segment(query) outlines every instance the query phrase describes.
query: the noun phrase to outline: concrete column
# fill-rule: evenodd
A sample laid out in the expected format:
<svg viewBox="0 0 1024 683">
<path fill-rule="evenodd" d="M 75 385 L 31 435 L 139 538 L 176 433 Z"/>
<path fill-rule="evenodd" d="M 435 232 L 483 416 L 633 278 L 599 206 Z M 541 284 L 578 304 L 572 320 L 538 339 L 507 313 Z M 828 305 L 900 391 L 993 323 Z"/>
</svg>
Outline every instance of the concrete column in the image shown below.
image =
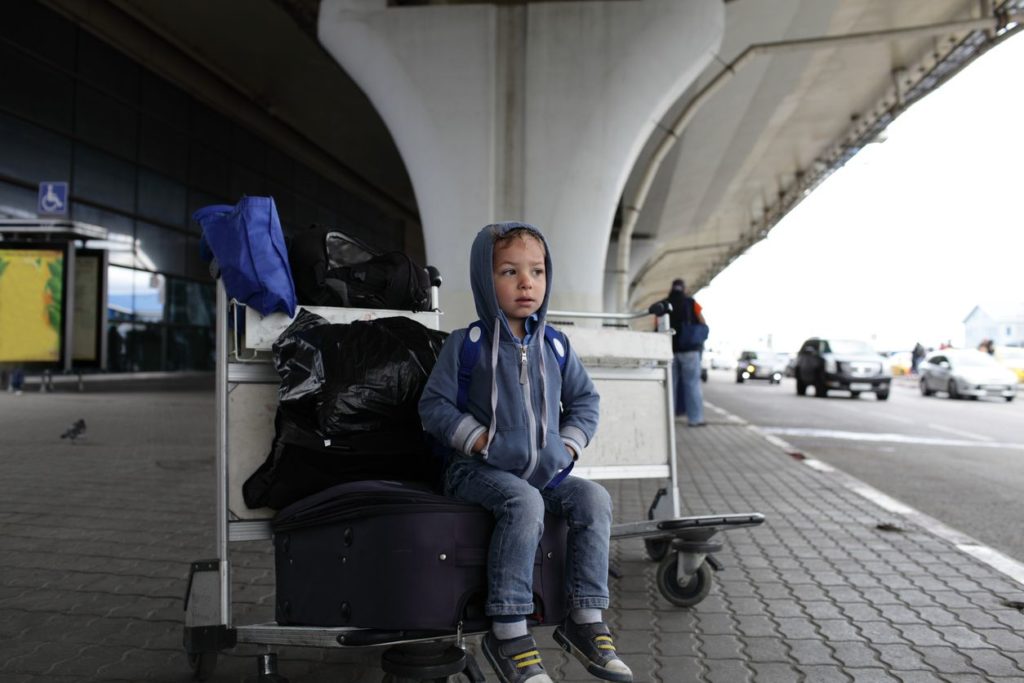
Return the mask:
<svg viewBox="0 0 1024 683">
<path fill-rule="evenodd" d="M 413 183 L 423 223 L 428 263 L 439 267 L 446 281 L 442 293 L 446 329 L 462 326 L 476 317 L 469 288 L 468 256 L 471 239 L 482 225 L 499 220 L 524 220 L 538 225 L 548 238 L 554 260 L 552 306 L 559 309 L 602 309 L 605 259 L 614 212 L 627 177 L 642 146 L 658 120 L 704 68 L 719 45 L 725 22 L 721 0 L 672 0 L 561 2 L 507 5 L 482 4 L 391 7 L 383 0 L 322 0 L 318 28 L 321 43 L 368 95 L 393 135 Z M 344 112 L 338 112 L 339 125 L 344 125 Z"/>
</svg>

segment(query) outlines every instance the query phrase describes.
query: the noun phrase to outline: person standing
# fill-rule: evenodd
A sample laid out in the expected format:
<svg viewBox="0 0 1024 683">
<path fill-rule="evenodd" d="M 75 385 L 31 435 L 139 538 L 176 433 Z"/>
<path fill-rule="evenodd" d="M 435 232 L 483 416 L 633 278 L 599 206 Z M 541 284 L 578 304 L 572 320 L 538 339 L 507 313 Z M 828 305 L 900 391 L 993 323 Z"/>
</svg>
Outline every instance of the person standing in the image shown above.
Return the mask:
<svg viewBox="0 0 1024 683">
<path fill-rule="evenodd" d="M 705 426 L 700 374 L 703 339 L 701 334 L 693 334 L 697 325 L 703 326 L 703 337 L 706 338 L 707 329 L 701 306 L 691 297 L 686 295 L 685 282 L 681 279 L 674 279 L 667 300 L 671 304 L 670 323 L 673 330 L 673 367 L 675 411 L 677 417 L 686 416 L 689 427 Z"/>
<path fill-rule="evenodd" d="M 918 368 L 926 353 L 924 348 L 918 341 L 915 345 L 911 353 L 911 374 L 916 375 L 918 374 Z"/>
</svg>

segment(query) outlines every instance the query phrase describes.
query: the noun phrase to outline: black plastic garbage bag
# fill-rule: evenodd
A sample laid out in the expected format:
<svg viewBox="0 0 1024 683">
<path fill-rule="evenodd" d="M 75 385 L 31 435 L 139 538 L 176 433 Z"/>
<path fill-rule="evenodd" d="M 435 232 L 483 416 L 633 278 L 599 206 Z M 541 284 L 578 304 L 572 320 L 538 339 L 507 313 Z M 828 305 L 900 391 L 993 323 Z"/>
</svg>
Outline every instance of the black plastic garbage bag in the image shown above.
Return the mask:
<svg viewBox="0 0 1024 683">
<path fill-rule="evenodd" d="M 328 440 L 337 435 L 407 429 L 421 430 L 417 403 L 446 335 L 403 316 L 342 324 L 330 324 L 320 317 L 303 309 L 291 326 L 285 330 L 273 346 L 275 365 L 282 380 L 279 392 L 279 403 L 289 412 L 293 407 L 308 417 L 310 407 L 315 411 L 318 433 Z"/>
<path fill-rule="evenodd" d="M 338 483 L 368 479 L 391 479 L 437 483 L 439 464 L 423 432 L 418 413 L 419 397 L 446 336 L 405 317 L 397 317 L 335 325 L 303 309 L 273 346 L 275 366 L 281 378 L 274 442 L 266 461 L 243 485 L 243 497 L 250 508 L 267 506 L 278 509 L 298 499 Z"/>
</svg>

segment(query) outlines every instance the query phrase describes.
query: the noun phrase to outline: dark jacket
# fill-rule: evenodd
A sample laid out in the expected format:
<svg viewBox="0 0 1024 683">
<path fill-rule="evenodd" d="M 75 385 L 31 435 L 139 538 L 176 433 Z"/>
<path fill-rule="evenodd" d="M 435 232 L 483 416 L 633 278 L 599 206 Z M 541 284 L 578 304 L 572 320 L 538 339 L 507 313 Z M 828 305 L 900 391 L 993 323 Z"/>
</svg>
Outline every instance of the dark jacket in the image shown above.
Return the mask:
<svg viewBox="0 0 1024 683">
<path fill-rule="evenodd" d="M 675 333 L 673 337 L 673 351 L 677 353 L 688 351 L 703 350 L 703 343 L 691 348 L 683 348 L 681 333 L 684 326 L 699 323 L 695 313 L 694 301 L 692 297 L 685 296 L 684 292 L 677 289 L 672 289 L 667 299 L 672 306 L 670 314 L 670 324 Z"/>
</svg>

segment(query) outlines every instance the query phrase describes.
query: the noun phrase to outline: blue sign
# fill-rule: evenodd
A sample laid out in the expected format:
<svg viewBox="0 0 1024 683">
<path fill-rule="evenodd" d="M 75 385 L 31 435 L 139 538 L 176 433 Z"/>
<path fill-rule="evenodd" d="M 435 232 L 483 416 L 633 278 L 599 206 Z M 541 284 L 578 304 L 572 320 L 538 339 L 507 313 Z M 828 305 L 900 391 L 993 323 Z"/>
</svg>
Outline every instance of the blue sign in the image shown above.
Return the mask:
<svg viewBox="0 0 1024 683">
<path fill-rule="evenodd" d="M 68 213 L 68 182 L 53 182 L 43 181 L 39 185 L 37 209 L 37 213 L 41 215 L 53 215 L 66 216 Z"/>
</svg>

